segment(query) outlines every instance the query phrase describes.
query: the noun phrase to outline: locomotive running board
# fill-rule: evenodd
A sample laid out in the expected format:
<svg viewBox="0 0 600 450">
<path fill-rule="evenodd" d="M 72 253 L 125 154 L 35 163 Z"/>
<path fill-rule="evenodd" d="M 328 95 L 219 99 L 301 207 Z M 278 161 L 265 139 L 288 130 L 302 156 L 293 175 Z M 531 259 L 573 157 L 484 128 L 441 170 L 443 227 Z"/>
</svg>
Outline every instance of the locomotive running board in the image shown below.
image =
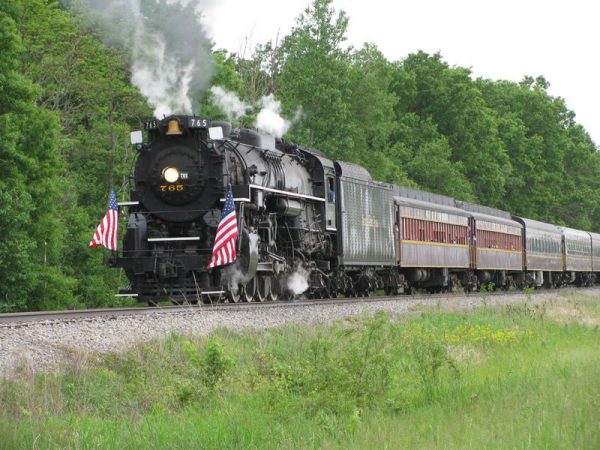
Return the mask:
<svg viewBox="0 0 600 450">
<path fill-rule="evenodd" d="M 177 241 L 199 241 L 201 237 L 174 237 L 170 238 L 148 238 L 147 241 L 150 242 L 156 242 Z"/>
<path fill-rule="evenodd" d="M 251 189 L 259 190 L 280 195 L 284 197 L 295 198 L 323 202 L 327 200 L 324 198 L 303 194 L 266 187 L 253 184 L 241 185 L 233 186 L 232 191 L 233 191 L 234 201 L 241 202 L 251 202 Z M 225 198 L 220 198 L 221 203 L 225 201 Z"/>
<path fill-rule="evenodd" d="M 300 198 L 304 199 L 318 201 L 323 202 L 327 201 L 323 198 L 317 197 L 309 195 L 291 192 L 260 186 L 251 184 L 248 186 L 252 189 L 261 190 L 267 192 L 275 193 L 284 196 L 294 198 Z"/>
</svg>

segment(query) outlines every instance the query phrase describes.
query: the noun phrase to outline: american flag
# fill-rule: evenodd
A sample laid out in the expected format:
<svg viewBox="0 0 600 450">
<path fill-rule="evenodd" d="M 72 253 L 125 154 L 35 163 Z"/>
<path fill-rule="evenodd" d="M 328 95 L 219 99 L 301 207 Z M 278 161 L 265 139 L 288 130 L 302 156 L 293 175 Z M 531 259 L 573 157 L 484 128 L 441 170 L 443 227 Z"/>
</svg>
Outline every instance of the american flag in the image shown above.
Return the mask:
<svg viewBox="0 0 600 450">
<path fill-rule="evenodd" d="M 117 251 L 118 229 L 118 206 L 116 194 L 113 188 L 109 193 L 108 210 L 100 224 L 97 228 L 91 241 L 87 248 L 91 248 L 99 246 L 103 246 L 110 250 Z"/>
<path fill-rule="evenodd" d="M 211 268 L 231 263 L 236 260 L 236 240 L 238 236 L 237 220 L 232 191 L 230 186 L 227 193 L 219 224 L 217 230 L 212 255 L 207 268 Z"/>
</svg>

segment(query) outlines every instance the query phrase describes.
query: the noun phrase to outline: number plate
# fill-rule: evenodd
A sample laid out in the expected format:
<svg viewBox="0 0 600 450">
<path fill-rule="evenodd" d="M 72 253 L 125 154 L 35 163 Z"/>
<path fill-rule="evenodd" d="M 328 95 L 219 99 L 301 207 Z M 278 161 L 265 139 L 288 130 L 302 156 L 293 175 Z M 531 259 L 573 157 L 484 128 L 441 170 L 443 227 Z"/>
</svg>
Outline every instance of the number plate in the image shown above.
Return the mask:
<svg viewBox="0 0 600 450">
<path fill-rule="evenodd" d="M 162 185 L 160 186 L 160 190 L 164 192 L 180 192 L 185 190 L 185 189 L 184 185 L 179 184 L 177 185 Z"/>
<path fill-rule="evenodd" d="M 190 117 L 188 123 L 188 127 L 191 128 L 207 128 L 209 123 L 208 119 L 197 117 Z"/>
</svg>

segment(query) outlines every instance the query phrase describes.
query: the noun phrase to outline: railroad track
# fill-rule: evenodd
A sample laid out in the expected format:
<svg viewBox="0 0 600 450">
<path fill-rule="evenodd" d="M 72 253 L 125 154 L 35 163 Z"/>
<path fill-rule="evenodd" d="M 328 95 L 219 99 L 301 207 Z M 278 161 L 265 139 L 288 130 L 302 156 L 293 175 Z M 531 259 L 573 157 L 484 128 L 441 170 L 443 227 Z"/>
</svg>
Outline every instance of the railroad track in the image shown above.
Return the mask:
<svg viewBox="0 0 600 450">
<path fill-rule="evenodd" d="M 33 372 L 55 371 L 86 355 L 111 353 L 125 351 L 138 344 L 164 338 L 174 333 L 187 336 L 206 336 L 218 329 L 223 327 L 235 332 L 251 329 L 263 329 L 287 325 L 304 326 L 327 324 L 350 317 L 359 317 L 365 314 L 369 315 L 382 310 L 395 315 L 412 314 L 423 310 L 420 306 L 435 309 L 449 305 L 451 310 L 471 310 L 486 305 L 506 305 L 530 301 L 529 296 L 519 291 L 492 293 L 416 295 L 392 297 L 381 297 L 317 300 L 302 300 L 291 302 L 169 306 L 21 313 L 0 315 L 0 377 L 18 375 L 19 368 Z M 569 289 L 537 291 L 531 295 L 531 303 L 540 304 L 547 301 L 570 302 L 573 293 L 581 294 L 594 298 L 600 298 L 600 287 L 589 289 Z"/>
<path fill-rule="evenodd" d="M 133 316 L 163 314 L 176 314 L 185 312 L 209 310 L 213 311 L 224 310 L 241 310 L 251 308 L 289 308 L 309 306 L 381 302 L 406 301 L 425 301 L 429 303 L 436 303 L 443 300 L 449 300 L 463 298 L 481 298 L 482 302 L 488 299 L 510 295 L 527 294 L 517 291 L 498 291 L 483 294 L 479 292 L 467 293 L 459 293 L 417 294 L 401 296 L 382 296 L 326 299 L 297 299 L 292 301 L 202 304 L 194 305 L 188 304 L 150 307 L 146 306 L 118 308 L 88 309 L 10 313 L 0 314 L 0 326 L 17 326 L 46 321 L 53 322 L 64 322 L 80 320 L 109 319 L 115 319 L 126 316 Z M 535 291 L 530 294 L 534 297 L 541 294 L 559 294 L 563 292 L 592 292 L 600 294 L 600 287 L 584 288 L 573 288 L 554 290 L 545 290 Z"/>
</svg>

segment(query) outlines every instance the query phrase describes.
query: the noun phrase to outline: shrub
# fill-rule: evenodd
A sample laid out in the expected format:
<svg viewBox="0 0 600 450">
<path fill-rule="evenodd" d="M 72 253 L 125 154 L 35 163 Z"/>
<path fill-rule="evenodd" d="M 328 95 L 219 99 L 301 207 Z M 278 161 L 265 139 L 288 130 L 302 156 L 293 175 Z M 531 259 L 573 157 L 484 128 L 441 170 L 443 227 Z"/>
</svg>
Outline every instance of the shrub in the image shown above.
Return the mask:
<svg viewBox="0 0 600 450">
<path fill-rule="evenodd" d="M 210 339 L 204 352 L 204 366 L 203 364 L 204 373 L 207 385 L 211 388 L 215 388 L 219 382 L 221 382 L 226 374 L 233 365 L 233 361 L 225 353 L 223 345 L 215 339 Z"/>
</svg>

